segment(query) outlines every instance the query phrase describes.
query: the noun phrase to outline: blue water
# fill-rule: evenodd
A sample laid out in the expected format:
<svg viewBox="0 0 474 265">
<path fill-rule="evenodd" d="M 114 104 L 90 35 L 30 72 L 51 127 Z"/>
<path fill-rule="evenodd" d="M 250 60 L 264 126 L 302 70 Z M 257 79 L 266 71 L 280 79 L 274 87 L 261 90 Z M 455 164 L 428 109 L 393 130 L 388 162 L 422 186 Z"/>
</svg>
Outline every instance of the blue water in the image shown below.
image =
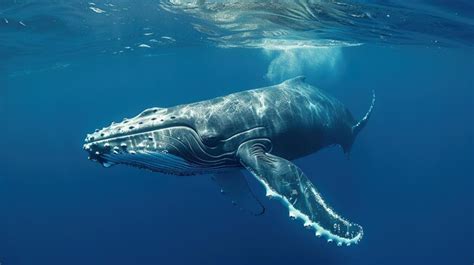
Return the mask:
<svg viewBox="0 0 474 265">
<path fill-rule="evenodd" d="M 455 1 L 448 5 L 442 1 L 415 2 L 425 8 L 407 8 L 415 14 L 435 14 L 455 27 L 436 27 L 444 23 L 399 25 L 392 39 L 381 42 L 363 30 L 363 23 L 353 22 L 362 30 L 346 37 L 347 23 L 331 24 L 317 35 L 294 31 L 267 42 L 258 32 L 243 41 L 240 37 L 224 43 L 221 38 L 234 34 L 217 23 L 188 12 L 162 10 L 159 4 L 144 1 L 139 4 L 145 15 L 132 8 L 123 11 L 135 20 L 112 27 L 98 16 L 112 13 L 104 3 L 95 3 L 107 13 L 97 13 L 89 8 L 91 4 L 77 1 L 67 8 L 57 5 L 58 13 L 43 1 L 5 1 L 0 4 L 0 140 L 0 261 L 1 265 L 46 264 L 386 264 L 472 264 L 474 260 L 474 75 L 473 8 L 471 2 Z M 307 75 L 308 82 L 324 89 L 344 102 L 356 117 L 362 117 L 370 103 L 371 91 L 376 90 L 377 103 L 371 120 L 355 141 L 349 160 L 336 146 L 295 161 L 338 213 L 364 226 L 364 239 L 356 246 L 338 247 L 314 236 L 299 223 L 289 219 L 287 210 L 277 201 L 267 199 L 261 186 L 249 175 L 250 186 L 266 207 L 265 214 L 257 217 L 241 212 L 222 196 L 209 176 L 174 177 L 123 166 L 105 168 L 88 160 L 82 146 L 86 134 L 115 120 L 133 116 L 150 106 L 164 107 L 206 99 L 248 89 L 274 84 L 299 74 Z M 195 31 L 189 23 L 201 23 L 222 31 L 214 35 Z M 377 6 L 377 10 L 393 10 L 394 1 L 358 1 Z M 142 29 L 150 25 L 159 45 L 149 41 Z M 107 3 L 133 6 L 128 0 Z M 379 21 L 377 32 L 389 25 Z M 270 31 L 285 27 L 275 22 Z M 336 39 L 343 41 L 331 46 L 327 41 Z M 242 25 L 244 16 L 232 22 Z M 161 16 L 153 17 L 154 7 Z M 62 25 L 54 28 L 54 19 Z M 150 48 L 138 47 L 145 42 Z M 2 24 L 2 17 L 10 22 Z"/>
</svg>

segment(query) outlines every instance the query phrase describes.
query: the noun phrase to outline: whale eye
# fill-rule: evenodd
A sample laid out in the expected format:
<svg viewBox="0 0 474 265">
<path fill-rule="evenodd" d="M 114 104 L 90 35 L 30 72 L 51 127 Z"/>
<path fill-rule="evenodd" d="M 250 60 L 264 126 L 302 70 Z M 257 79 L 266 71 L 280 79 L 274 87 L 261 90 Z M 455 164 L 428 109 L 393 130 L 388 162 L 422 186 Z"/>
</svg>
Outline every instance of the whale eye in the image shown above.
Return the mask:
<svg viewBox="0 0 474 265">
<path fill-rule="evenodd" d="M 210 147 L 214 147 L 218 146 L 221 141 L 221 138 L 217 136 L 213 135 L 208 135 L 206 136 L 202 136 L 202 140 L 203 144 Z"/>
</svg>

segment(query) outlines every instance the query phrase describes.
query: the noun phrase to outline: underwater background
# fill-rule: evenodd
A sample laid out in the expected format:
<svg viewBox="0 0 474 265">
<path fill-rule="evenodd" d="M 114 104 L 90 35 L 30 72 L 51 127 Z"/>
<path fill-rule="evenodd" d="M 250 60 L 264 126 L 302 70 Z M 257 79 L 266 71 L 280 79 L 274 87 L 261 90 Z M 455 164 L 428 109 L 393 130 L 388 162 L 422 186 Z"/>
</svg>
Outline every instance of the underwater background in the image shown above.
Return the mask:
<svg viewBox="0 0 474 265">
<path fill-rule="evenodd" d="M 107 1 L 25 1 L 1 0 L 0 10 L 0 265 L 42 264 L 402 264 L 473 264 L 474 258 L 474 5 L 471 1 L 148 1 L 113 0 Z M 370 104 L 372 90 L 376 91 L 377 101 L 371 120 L 355 141 L 349 160 L 338 147 L 329 148 L 296 161 L 337 212 L 364 227 L 364 237 L 357 246 L 339 247 L 316 237 L 299 223 L 289 219 L 287 210 L 278 201 L 265 199 L 263 187 L 248 175 L 251 187 L 266 207 L 265 215 L 255 217 L 240 211 L 225 198 L 208 176 L 175 177 L 122 166 L 105 168 L 89 161 L 82 145 L 88 132 L 155 106 L 165 107 L 207 99 L 239 91 L 275 84 L 298 75 L 305 75 L 309 83 L 324 89 L 342 101 L 358 119 L 362 117 Z"/>
</svg>

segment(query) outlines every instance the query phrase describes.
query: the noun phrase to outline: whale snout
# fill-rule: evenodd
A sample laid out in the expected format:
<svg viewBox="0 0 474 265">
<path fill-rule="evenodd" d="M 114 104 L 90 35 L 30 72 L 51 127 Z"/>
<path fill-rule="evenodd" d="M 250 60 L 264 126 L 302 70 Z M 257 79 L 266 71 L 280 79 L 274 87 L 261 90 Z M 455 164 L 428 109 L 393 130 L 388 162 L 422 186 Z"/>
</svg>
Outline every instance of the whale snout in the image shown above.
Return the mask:
<svg viewBox="0 0 474 265">
<path fill-rule="evenodd" d="M 105 135 L 98 139 L 92 134 L 87 138 L 83 148 L 88 154 L 90 160 L 98 162 L 107 167 L 117 164 L 127 164 L 136 165 L 140 167 L 146 167 L 147 163 L 151 160 L 153 156 L 166 155 L 170 149 L 169 141 L 167 141 L 166 131 L 172 130 L 172 128 L 162 129 L 142 131 L 129 131 L 129 133 L 121 133 Z M 112 130 L 104 127 L 103 131 L 110 131 Z M 154 168 L 159 167 L 158 163 L 154 163 Z"/>
<path fill-rule="evenodd" d="M 129 119 L 125 117 L 122 122 L 113 122 L 107 127 L 101 129 L 97 129 L 92 133 L 88 134 L 85 140 L 86 144 L 89 143 L 102 141 L 107 139 L 116 138 L 122 136 L 132 135 L 138 133 L 165 127 L 172 125 L 176 118 L 166 112 L 166 109 L 156 108 L 151 108 L 144 111 L 135 117 Z"/>
<path fill-rule="evenodd" d="M 83 147 L 88 153 L 90 160 L 98 162 L 106 167 L 117 164 L 125 164 L 158 172 L 177 175 L 194 175 L 210 169 L 225 167 L 230 159 L 226 156 L 218 156 L 208 153 L 208 149 L 202 142 L 201 138 L 192 126 L 182 117 L 166 109 L 155 109 L 146 110 L 134 118 L 126 119 L 119 123 L 113 123 L 109 126 L 95 131 L 87 136 Z"/>
<path fill-rule="evenodd" d="M 156 108 L 152 108 L 144 111 L 135 117 L 129 119 L 125 118 L 122 122 L 113 122 L 107 127 L 101 129 L 97 129 L 93 132 L 87 135 L 83 146 L 84 150 L 88 152 L 90 160 L 96 161 L 107 167 L 116 164 L 113 160 L 120 156 L 132 155 L 145 150 L 164 150 L 157 142 L 155 131 L 165 128 L 173 127 L 173 122 L 176 118 L 166 113 L 165 109 Z"/>
</svg>

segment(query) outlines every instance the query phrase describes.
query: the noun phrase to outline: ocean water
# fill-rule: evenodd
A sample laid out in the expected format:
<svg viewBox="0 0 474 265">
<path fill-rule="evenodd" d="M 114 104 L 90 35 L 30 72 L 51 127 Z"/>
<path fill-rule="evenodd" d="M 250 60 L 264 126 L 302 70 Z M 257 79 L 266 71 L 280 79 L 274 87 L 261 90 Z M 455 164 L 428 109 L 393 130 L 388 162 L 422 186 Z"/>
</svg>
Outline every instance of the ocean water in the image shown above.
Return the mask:
<svg viewBox="0 0 474 265">
<path fill-rule="evenodd" d="M 474 259 L 474 6 L 471 1 L 193 1 L 110 0 L 105 1 L 1 0 L 0 5 L 0 265 L 47 264 L 437 264 L 472 264 Z M 287 209 L 276 200 L 267 200 L 263 187 L 251 176 L 247 176 L 252 189 L 267 209 L 263 216 L 252 216 L 236 209 L 207 175 L 183 177 L 170 176 L 120 165 L 108 168 L 87 160 L 87 154 L 82 148 L 86 134 L 111 122 L 133 116 L 150 107 L 168 107 L 274 84 L 304 74 L 308 82 L 327 91 L 342 101 L 358 119 L 362 117 L 370 104 L 372 90 L 376 91 L 377 101 L 371 120 L 357 138 L 349 158 L 335 146 L 295 161 L 337 212 L 364 226 L 364 236 L 358 245 L 338 247 L 306 230 L 300 222 L 290 220 Z"/>
</svg>

